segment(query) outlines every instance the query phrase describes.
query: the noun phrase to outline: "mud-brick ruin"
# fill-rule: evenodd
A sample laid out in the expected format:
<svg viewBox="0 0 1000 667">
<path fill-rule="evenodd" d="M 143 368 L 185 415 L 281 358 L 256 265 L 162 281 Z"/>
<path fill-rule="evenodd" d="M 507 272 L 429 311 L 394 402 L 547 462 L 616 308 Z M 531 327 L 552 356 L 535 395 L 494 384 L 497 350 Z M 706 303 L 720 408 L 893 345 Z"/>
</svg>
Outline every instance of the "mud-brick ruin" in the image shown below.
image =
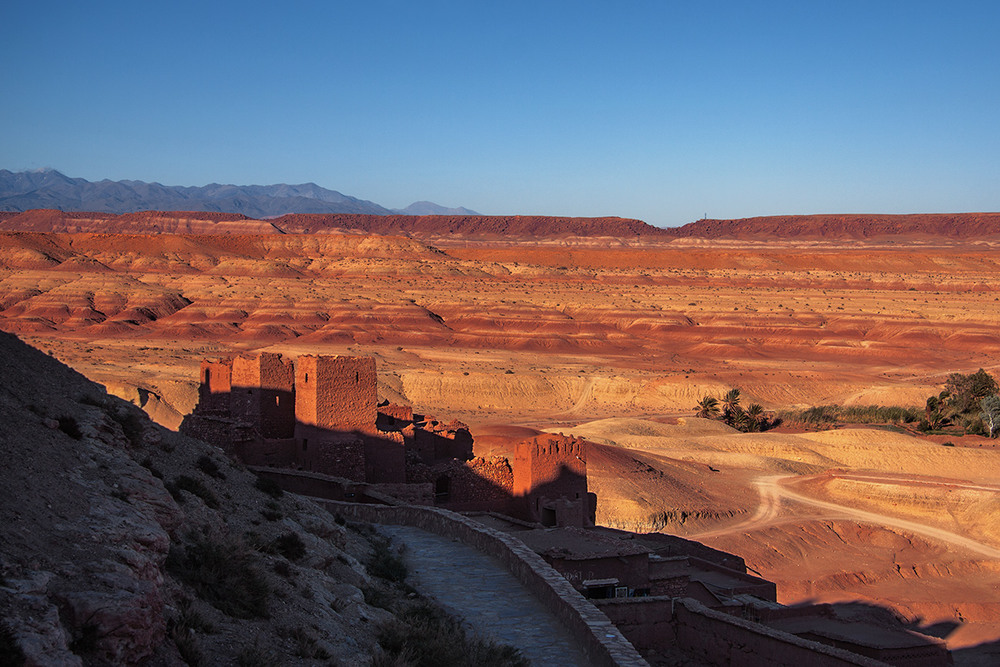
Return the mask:
<svg viewBox="0 0 1000 667">
<path fill-rule="evenodd" d="M 518 442 L 509 456 L 476 457 L 469 428 L 460 422 L 443 423 L 429 416 L 414 414 L 412 407 L 378 402 L 375 360 L 371 357 L 303 355 L 293 361 L 273 352 L 202 361 L 198 406 L 181 427 L 184 432 L 217 445 L 249 465 L 287 468 L 318 473 L 383 487 L 391 494 L 414 503 L 440 506 L 459 511 L 491 511 L 549 526 L 593 526 L 596 512 L 596 496 L 588 493 L 585 455 L 581 440 L 547 433 Z"/>
</svg>

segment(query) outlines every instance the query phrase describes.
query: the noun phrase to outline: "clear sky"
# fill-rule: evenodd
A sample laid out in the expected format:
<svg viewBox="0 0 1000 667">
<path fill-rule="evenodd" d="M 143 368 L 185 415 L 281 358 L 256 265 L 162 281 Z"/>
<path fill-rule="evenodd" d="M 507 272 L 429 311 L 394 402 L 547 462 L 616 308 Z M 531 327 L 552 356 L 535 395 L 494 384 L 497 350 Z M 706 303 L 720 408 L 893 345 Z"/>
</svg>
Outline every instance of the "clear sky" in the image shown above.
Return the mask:
<svg viewBox="0 0 1000 667">
<path fill-rule="evenodd" d="M 314 183 L 393 208 L 423 199 L 491 214 L 618 215 L 668 227 L 699 219 L 778 214 L 1000 211 L 1000 2 L 799 0 L 792 2 L 631 1 L 299 2 L 73 2 L 5 2 L 0 5 L 0 168 L 19 170 L 50 167 L 87 180 L 135 179 L 172 185 Z"/>
</svg>

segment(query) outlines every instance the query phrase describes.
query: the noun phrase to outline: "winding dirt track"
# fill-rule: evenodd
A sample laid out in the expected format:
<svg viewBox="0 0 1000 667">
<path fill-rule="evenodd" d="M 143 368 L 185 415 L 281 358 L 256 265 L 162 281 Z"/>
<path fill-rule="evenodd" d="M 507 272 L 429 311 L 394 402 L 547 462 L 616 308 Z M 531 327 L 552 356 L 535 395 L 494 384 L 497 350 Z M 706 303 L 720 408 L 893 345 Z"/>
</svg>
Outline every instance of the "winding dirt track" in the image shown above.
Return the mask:
<svg viewBox="0 0 1000 667">
<path fill-rule="evenodd" d="M 783 482 L 800 479 L 796 476 L 769 475 L 756 478 L 754 482 L 760 494 L 761 502 L 755 514 L 747 521 L 733 526 L 686 536 L 690 539 L 702 539 L 757 530 L 773 525 L 797 521 L 801 516 L 782 508 L 784 504 L 796 503 L 823 511 L 818 515 L 810 515 L 809 519 L 846 519 L 901 530 L 935 540 L 988 558 L 1000 560 L 1000 549 L 955 533 L 913 521 L 859 509 L 813 498 L 792 491 L 784 486 Z M 1000 492 L 998 487 L 964 484 L 948 484 L 918 479 L 888 478 L 884 480 L 895 483 L 906 482 L 943 486 L 952 486 Z M 878 481 L 878 477 L 857 475 L 865 480 Z"/>
</svg>

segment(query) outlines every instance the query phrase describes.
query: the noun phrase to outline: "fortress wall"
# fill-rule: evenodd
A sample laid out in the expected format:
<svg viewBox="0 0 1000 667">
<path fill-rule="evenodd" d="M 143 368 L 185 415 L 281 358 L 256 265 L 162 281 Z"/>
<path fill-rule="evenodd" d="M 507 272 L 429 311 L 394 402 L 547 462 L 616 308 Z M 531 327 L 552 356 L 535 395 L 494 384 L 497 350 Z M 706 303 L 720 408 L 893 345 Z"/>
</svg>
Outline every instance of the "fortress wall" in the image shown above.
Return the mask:
<svg viewBox="0 0 1000 667">
<path fill-rule="evenodd" d="M 489 460 L 479 459 L 464 463 L 453 465 L 446 473 L 449 479 L 449 498 L 445 505 L 453 511 L 480 511 L 493 510 L 523 516 L 523 503 L 520 499 L 512 498 L 510 492 L 512 474 L 508 463 L 503 457 Z"/>
<path fill-rule="evenodd" d="M 675 625 L 678 645 L 712 660 L 725 664 L 744 664 L 749 655 L 760 664 L 787 667 L 800 667 L 806 665 L 821 667 L 851 665 L 880 666 L 884 663 L 782 632 L 712 610 L 693 600 L 681 599 L 675 607 Z"/>
<path fill-rule="evenodd" d="M 545 434 L 517 443 L 514 459 L 514 492 L 518 495 L 525 495 L 544 485 L 546 497 L 553 498 L 563 495 L 574 500 L 577 493 L 585 493 L 587 472 L 581 441 L 574 438 L 558 435 Z M 578 481 L 583 478 L 583 487 Z"/>
<path fill-rule="evenodd" d="M 396 404 L 391 403 L 377 408 L 377 412 L 398 421 L 408 423 L 413 421 L 414 415 L 412 406 Z"/>
<path fill-rule="evenodd" d="M 374 434 L 377 415 L 376 371 L 374 358 L 341 356 L 333 357 L 304 355 L 297 358 L 295 376 L 296 398 L 296 417 L 300 422 L 332 430 Z"/>
<path fill-rule="evenodd" d="M 365 481 L 373 483 L 406 483 L 405 445 L 403 435 L 397 432 L 379 432 L 377 436 L 365 437 Z"/>
<path fill-rule="evenodd" d="M 345 500 L 349 502 L 364 495 L 366 485 L 342 478 L 299 470 L 253 466 L 247 466 L 250 470 L 260 477 L 274 480 L 286 491 L 308 496 L 314 499 Z"/>
<path fill-rule="evenodd" d="M 201 362 L 200 371 L 199 401 L 197 407 L 201 412 L 210 413 L 228 413 L 230 409 L 230 400 L 232 365 L 232 359 L 212 361 L 206 359 Z"/>
<path fill-rule="evenodd" d="M 317 367 L 318 357 L 310 355 L 302 355 L 295 360 L 295 417 L 298 425 L 317 425 L 317 387 L 318 379 Z"/>
<path fill-rule="evenodd" d="M 778 666 L 783 667 L 844 667 L 849 666 L 884 667 L 885 663 L 805 639 L 709 609 L 695 600 L 659 597 L 598 600 L 597 605 L 640 650 L 660 650 L 679 649 L 715 664 Z"/>
<path fill-rule="evenodd" d="M 600 610 L 589 602 L 564 578 L 547 564 L 540 556 L 514 537 L 480 524 L 474 520 L 444 509 L 409 506 L 387 506 L 329 501 L 318 501 L 331 512 L 358 521 L 414 526 L 445 537 L 459 540 L 484 553 L 498 558 L 519 581 L 535 593 L 543 604 L 558 617 L 580 643 L 590 660 L 600 667 L 637 667 L 649 665 Z"/>
<path fill-rule="evenodd" d="M 641 598 L 598 600 L 592 601 L 611 621 L 639 651 L 645 652 L 650 650 L 657 651 L 677 646 L 676 629 L 673 610 L 674 602 L 671 598 L 659 597 L 646 597 Z"/>
<path fill-rule="evenodd" d="M 280 354 L 264 352 L 253 356 L 238 356 L 232 360 L 232 382 L 231 409 L 233 419 L 253 423 L 259 427 L 263 438 L 289 438 L 293 436 L 295 419 L 294 410 L 294 371 L 292 362 L 283 358 Z"/>
</svg>

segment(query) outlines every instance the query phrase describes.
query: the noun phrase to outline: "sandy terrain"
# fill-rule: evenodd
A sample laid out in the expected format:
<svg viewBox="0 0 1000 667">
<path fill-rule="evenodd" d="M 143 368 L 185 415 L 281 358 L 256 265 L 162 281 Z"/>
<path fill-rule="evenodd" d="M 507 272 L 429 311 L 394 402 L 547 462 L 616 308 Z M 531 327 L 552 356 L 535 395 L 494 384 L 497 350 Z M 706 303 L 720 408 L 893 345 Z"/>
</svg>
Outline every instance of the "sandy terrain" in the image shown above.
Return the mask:
<svg viewBox="0 0 1000 667">
<path fill-rule="evenodd" d="M 381 237 L 361 233 L 301 235 L 269 232 L 250 235 L 0 234 L 0 325 L 144 407 L 162 423 L 174 427 L 194 405 L 197 367 L 203 357 L 260 348 L 287 353 L 368 354 L 377 357 L 380 395 L 428 413 L 464 419 L 475 428 L 503 422 L 588 436 L 596 444 L 589 454 L 589 474 L 602 524 L 673 531 L 739 554 L 762 575 L 777 582 L 781 601 L 871 599 L 927 624 L 962 623 L 948 638 L 954 647 L 1000 637 L 999 451 L 980 440 L 956 439 L 956 448 L 874 429 L 742 435 L 719 424 L 689 418 L 699 397 L 738 385 L 745 400 L 771 409 L 832 403 L 921 405 L 950 372 L 998 371 L 1000 301 L 995 288 L 1000 259 L 992 242 L 900 237 L 881 242 L 555 238 L 516 243 L 494 239 Z"/>
<path fill-rule="evenodd" d="M 778 584 L 779 601 L 789 604 L 812 600 L 827 602 L 863 599 L 894 609 L 922 628 L 942 628 L 952 649 L 1000 639 L 1000 452 L 991 448 L 945 447 L 925 440 L 875 429 L 852 429 L 806 434 L 721 432 L 718 423 L 691 418 L 673 426 L 635 419 L 604 419 L 568 429 L 571 433 L 621 448 L 650 466 L 638 475 L 600 455 L 589 457 L 591 487 L 599 496 L 599 522 L 637 529 L 663 529 L 742 556 L 753 570 Z M 678 485 L 683 466 L 706 469 L 695 492 Z M 718 514 L 705 513 L 705 499 L 717 495 L 709 505 Z"/>
<path fill-rule="evenodd" d="M 202 356 L 237 349 L 376 354 L 385 396 L 404 398 L 425 411 L 453 414 L 471 421 L 577 421 L 605 416 L 686 413 L 701 395 L 740 385 L 746 399 L 772 408 L 835 402 L 921 404 L 948 372 L 993 368 L 1000 345 L 1000 303 L 992 290 L 999 260 L 989 244 L 847 245 L 814 242 L 761 244 L 677 241 L 611 247 L 553 242 L 524 245 L 439 240 L 438 247 L 412 239 L 358 235 L 199 235 L 124 236 L 20 233 L 0 235 L 0 328 L 14 332 L 103 382 L 139 386 L 180 414 L 189 411 L 194 393 L 180 389 Z"/>
</svg>

